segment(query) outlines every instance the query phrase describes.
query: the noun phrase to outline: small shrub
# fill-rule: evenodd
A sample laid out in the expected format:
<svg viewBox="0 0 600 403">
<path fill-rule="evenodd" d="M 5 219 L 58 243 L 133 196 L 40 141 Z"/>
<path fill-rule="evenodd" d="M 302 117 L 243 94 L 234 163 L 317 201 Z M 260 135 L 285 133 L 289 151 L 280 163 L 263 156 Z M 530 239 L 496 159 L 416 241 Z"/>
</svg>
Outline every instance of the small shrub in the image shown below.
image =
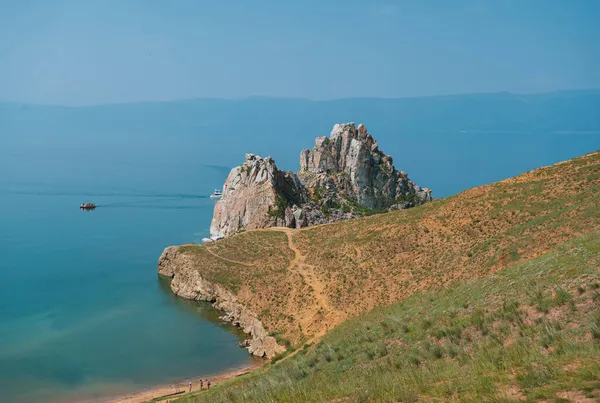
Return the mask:
<svg viewBox="0 0 600 403">
<path fill-rule="evenodd" d="M 536 308 L 539 312 L 548 313 L 552 305 L 553 307 L 553 300 L 543 288 L 543 287 L 539 284 L 534 287 L 531 299 Z"/>
<path fill-rule="evenodd" d="M 443 358 L 445 353 L 443 347 L 439 345 L 434 345 L 431 350 L 431 353 L 434 358 L 439 359 Z"/>
<path fill-rule="evenodd" d="M 509 321 L 514 322 L 519 321 L 520 317 L 520 313 L 519 308 L 520 305 L 518 301 L 509 301 L 505 300 L 503 303 L 502 314 L 502 318 Z"/>
<path fill-rule="evenodd" d="M 570 301 L 572 297 L 570 293 L 565 290 L 561 287 L 558 287 L 555 291 L 555 296 L 553 301 L 555 305 L 562 305 Z"/>
<path fill-rule="evenodd" d="M 267 214 L 274 217 L 283 219 L 285 216 L 285 211 L 289 204 L 288 200 L 282 195 L 277 194 L 275 198 L 275 202 L 273 207 L 269 206 Z"/>
<path fill-rule="evenodd" d="M 314 188 L 312 196 L 313 201 L 314 201 L 317 203 L 319 203 L 323 198 L 326 192 L 326 189 L 322 188 Z"/>
<path fill-rule="evenodd" d="M 375 351 L 368 349 L 365 353 L 368 360 L 373 360 L 375 357 Z"/>
<path fill-rule="evenodd" d="M 386 356 L 388 353 L 387 347 L 385 343 L 386 342 L 380 341 L 377 345 L 376 351 L 378 356 L 381 357 Z"/>
<path fill-rule="evenodd" d="M 459 353 L 458 348 L 454 345 L 450 345 L 447 350 L 448 354 L 451 358 L 455 358 L 457 357 Z"/>
</svg>

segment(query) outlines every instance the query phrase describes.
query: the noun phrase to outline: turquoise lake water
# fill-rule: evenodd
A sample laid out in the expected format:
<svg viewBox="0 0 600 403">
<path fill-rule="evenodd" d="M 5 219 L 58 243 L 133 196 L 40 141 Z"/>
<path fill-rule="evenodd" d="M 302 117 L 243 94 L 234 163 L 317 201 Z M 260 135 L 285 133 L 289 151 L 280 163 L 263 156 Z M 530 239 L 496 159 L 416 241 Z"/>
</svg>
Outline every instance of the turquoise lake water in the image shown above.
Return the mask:
<svg viewBox="0 0 600 403">
<path fill-rule="evenodd" d="M 236 344 L 243 335 L 217 319 L 219 315 L 209 304 L 186 301 L 173 296 L 166 281 L 157 277 L 157 260 L 166 246 L 199 241 L 207 235 L 214 205 L 207 196 L 222 185 L 231 167 L 243 161 L 244 151 L 274 156 L 280 166 L 297 171 L 299 150 L 314 143 L 314 135 L 327 134 L 328 127 L 289 137 L 280 136 L 279 127 L 266 126 L 254 136 L 244 131 L 224 128 L 197 135 L 166 128 L 159 138 L 133 139 L 111 127 L 111 136 L 96 135 L 59 141 L 62 131 L 49 126 L 52 135 L 31 138 L 22 133 L 11 138 L 0 133 L 0 369 L 0 402 L 69 402 L 139 390 L 157 384 L 216 373 L 248 364 L 251 357 Z M 433 187 L 435 197 L 451 195 L 472 186 L 498 180 L 600 148 L 600 133 L 572 135 L 535 133 L 418 133 L 396 137 L 393 131 L 379 130 L 382 149 L 394 156 L 394 161 L 421 185 Z M 100 207 L 92 212 L 79 211 L 78 205 L 85 201 L 93 201 Z"/>
<path fill-rule="evenodd" d="M 13 174 L 0 180 L 0 253 L 3 278 L 0 287 L 0 401 L 23 402 L 64 402 L 134 391 L 188 377 L 209 375 L 248 364 L 251 357 L 236 344 L 242 337 L 238 331 L 218 320 L 219 313 L 208 304 L 182 300 L 171 294 L 167 281 L 157 277 L 157 260 L 165 246 L 200 241 L 207 233 L 214 203 L 207 196 L 214 187 L 220 186 L 226 174 L 222 168 L 190 164 L 138 163 L 135 169 L 130 162 L 107 162 L 98 157 L 70 156 L 17 153 L 3 156 L 0 168 L 13 170 Z M 92 212 L 79 211 L 78 205 L 88 199 L 100 206 Z"/>
</svg>

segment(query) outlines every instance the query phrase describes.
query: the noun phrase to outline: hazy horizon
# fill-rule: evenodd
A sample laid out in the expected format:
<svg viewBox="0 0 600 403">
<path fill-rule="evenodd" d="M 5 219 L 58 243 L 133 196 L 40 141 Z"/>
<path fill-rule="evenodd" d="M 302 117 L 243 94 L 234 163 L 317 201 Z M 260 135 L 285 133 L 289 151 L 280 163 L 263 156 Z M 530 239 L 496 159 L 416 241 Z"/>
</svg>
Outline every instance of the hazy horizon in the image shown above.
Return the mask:
<svg viewBox="0 0 600 403">
<path fill-rule="evenodd" d="M 299 98 L 317 100 L 356 98 L 398 98 L 507 91 L 524 94 L 575 88 L 582 89 L 600 88 L 600 30 L 596 23 L 600 14 L 600 3 L 588 0 L 571 3 L 555 0 L 488 2 L 461 0 L 450 3 L 434 0 L 422 2 L 375 0 L 355 0 L 343 2 L 309 0 L 298 4 L 259 0 L 250 4 L 237 0 L 225 3 L 182 0 L 170 3 L 134 0 L 125 3 L 114 0 L 96 2 L 27 0 L 23 2 L 3 2 L 3 12 L 0 16 L 0 49 L 4 57 L 0 69 L 0 101 L 49 105 L 95 105 L 119 103 L 154 102 L 203 98 L 241 99 L 255 96 Z"/>
<path fill-rule="evenodd" d="M 123 101 L 103 103 L 79 104 L 81 105 L 69 104 L 35 103 L 6 100 L 0 100 L 0 104 L 45 107 L 58 107 L 77 108 L 124 105 L 135 104 L 150 104 L 171 103 L 214 100 L 215 101 L 232 101 L 263 100 L 301 101 L 319 103 L 333 102 L 337 101 L 348 100 L 406 100 L 428 98 L 442 98 L 495 95 L 499 95 L 503 94 L 517 96 L 525 96 L 546 95 L 566 93 L 584 93 L 588 92 L 593 93 L 600 92 L 600 87 L 596 88 L 566 88 L 549 91 L 531 92 L 520 92 L 500 91 L 480 92 L 452 93 L 431 95 L 409 96 L 386 97 L 366 96 L 351 96 L 347 97 L 319 99 L 306 97 L 293 97 L 261 95 L 252 95 L 236 97 L 197 97 L 185 98 L 163 99 L 139 101 Z"/>
</svg>

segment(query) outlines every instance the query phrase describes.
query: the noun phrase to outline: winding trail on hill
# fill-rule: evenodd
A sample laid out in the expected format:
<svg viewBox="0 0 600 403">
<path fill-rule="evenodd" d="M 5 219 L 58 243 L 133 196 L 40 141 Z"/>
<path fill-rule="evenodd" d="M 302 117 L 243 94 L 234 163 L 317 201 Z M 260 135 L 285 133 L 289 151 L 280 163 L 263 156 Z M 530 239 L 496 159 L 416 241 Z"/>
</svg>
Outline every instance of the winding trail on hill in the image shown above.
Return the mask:
<svg viewBox="0 0 600 403">
<path fill-rule="evenodd" d="M 326 295 L 324 285 L 318 278 L 315 271 L 315 266 L 305 263 L 305 257 L 295 244 L 293 240 L 293 235 L 295 230 L 284 227 L 273 227 L 265 230 L 282 232 L 286 234 L 288 242 L 288 246 L 294 253 L 294 257 L 288 265 L 287 270 L 292 271 L 297 273 L 305 280 L 306 284 L 312 288 L 316 304 L 315 308 L 323 308 L 324 314 L 323 322 L 328 324 L 315 333 L 315 338 L 324 335 L 329 328 L 329 324 L 335 325 L 344 320 L 346 315 L 332 307 L 329 300 Z M 299 318 L 301 322 L 309 323 L 314 320 L 315 313 L 310 317 Z"/>
<path fill-rule="evenodd" d="M 315 292 L 315 298 L 318 304 L 331 313 L 332 310 L 330 306 L 329 301 L 324 295 L 324 286 L 316 276 L 314 270 L 314 266 L 305 263 L 305 257 L 293 242 L 293 230 L 289 228 L 281 228 L 277 227 L 272 230 L 283 232 L 286 234 L 288 242 L 288 247 L 294 252 L 295 256 L 290 262 L 287 269 L 290 270 L 294 270 L 300 274 L 304 278 L 306 282 Z"/>
<path fill-rule="evenodd" d="M 285 227 L 273 227 L 265 229 L 267 231 L 274 231 L 286 233 L 289 249 L 294 252 L 294 257 L 290 262 L 287 269 L 300 275 L 305 281 L 312 288 L 316 303 L 313 307 L 317 309 L 311 315 L 304 315 L 297 318 L 298 322 L 302 324 L 304 329 L 310 328 L 306 324 L 317 323 L 325 323 L 325 326 L 320 327 L 304 344 L 315 346 L 330 329 L 342 322 L 347 318 L 347 314 L 332 307 L 324 291 L 324 285 L 318 278 L 315 272 L 315 266 L 305 263 L 305 257 L 293 241 L 294 232 L 302 230 L 296 230 Z M 296 349 L 281 359 L 280 362 L 290 359 L 304 349 Z M 325 312 L 324 317 L 318 321 L 315 319 L 320 306 Z"/>
<path fill-rule="evenodd" d="M 211 250 L 208 246 L 209 245 L 205 245 L 206 250 L 212 255 L 216 258 L 222 260 L 235 264 L 243 265 L 244 266 L 248 267 L 252 267 L 255 265 L 254 264 L 237 261 L 225 258 L 221 256 L 220 256 Z"/>
</svg>

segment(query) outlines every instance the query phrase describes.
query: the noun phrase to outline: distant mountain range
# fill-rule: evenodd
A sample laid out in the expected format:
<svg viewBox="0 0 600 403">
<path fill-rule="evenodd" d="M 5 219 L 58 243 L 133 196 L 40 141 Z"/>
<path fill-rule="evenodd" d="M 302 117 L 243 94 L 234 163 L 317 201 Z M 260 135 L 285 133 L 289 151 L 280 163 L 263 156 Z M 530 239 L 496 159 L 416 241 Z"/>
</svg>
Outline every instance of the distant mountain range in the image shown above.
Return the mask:
<svg viewBox="0 0 600 403">
<path fill-rule="evenodd" d="M 278 156 L 277 164 L 285 169 L 298 170 L 298 149 L 312 147 L 315 136 L 328 135 L 334 123 L 354 121 L 365 123 L 384 149 L 393 157 L 398 168 L 411 172 L 418 183 L 434 189 L 434 195 L 445 195 L 473 186 L 517 174 L 524 170 L 571 157 L 600 148 L 600 90 L 574 90 L 528 95 L 505 93 L 473 94 L 410 98 L 355 98 L 321 101 L 298 99 L 255 97 L 235 100 L 215 99 L 197 99 L 167 102 L 128 103 L 79 107 L 47 106 L 0 102 L 0 148 L 22 152 L 31 148 L 59 153 L 69 150 L 91 150 L 127 158 L 150 156 L 154 158 L 202 159 L 208 164 L 227 166 L 238 165 L 246 152 Z M 449 185 L 447 176 L 443 184 L 439 179 L 441 173 L 455 177 Z M 474 166 L 478 166 L 477 172 L 467 173 Z M 467 180 L 456 180 L 463 175 Z"/>
<path fill-rule="evenodd" d="M 145 128 L 148 123 L 155 123 L 164 128 L 166 122 L 170 122 L 169 126 L 184 125 L 199 128 L 246 119 L 248 123 L 301 121 L 312 120 L 316 127 L 321 121 L 329 125 L 332 121 L 363 120 L 373 123 L 394 121 L 398 130 L 477 130 L 481 131 L 564 130 L 600 130 L 600 90 L 572 90 L 528 95 L 513 94 L 509 92 L 405 98 L 353 98 L 319 101 L 305 99 L 257 97 L 229 100 L 225 99 L 205 98 L 178 101 L 129 103 L 76 107 L 35 105 L 14 103 L 0 103 L 0 123 L 3 130 L 13 124 L 15 129 L 43 123 L 57 123 L 66 117 L 72 119 L 70 124 L 97 123 L 89 119 L 100 119 L 133 128 Z"/>
</svg>

